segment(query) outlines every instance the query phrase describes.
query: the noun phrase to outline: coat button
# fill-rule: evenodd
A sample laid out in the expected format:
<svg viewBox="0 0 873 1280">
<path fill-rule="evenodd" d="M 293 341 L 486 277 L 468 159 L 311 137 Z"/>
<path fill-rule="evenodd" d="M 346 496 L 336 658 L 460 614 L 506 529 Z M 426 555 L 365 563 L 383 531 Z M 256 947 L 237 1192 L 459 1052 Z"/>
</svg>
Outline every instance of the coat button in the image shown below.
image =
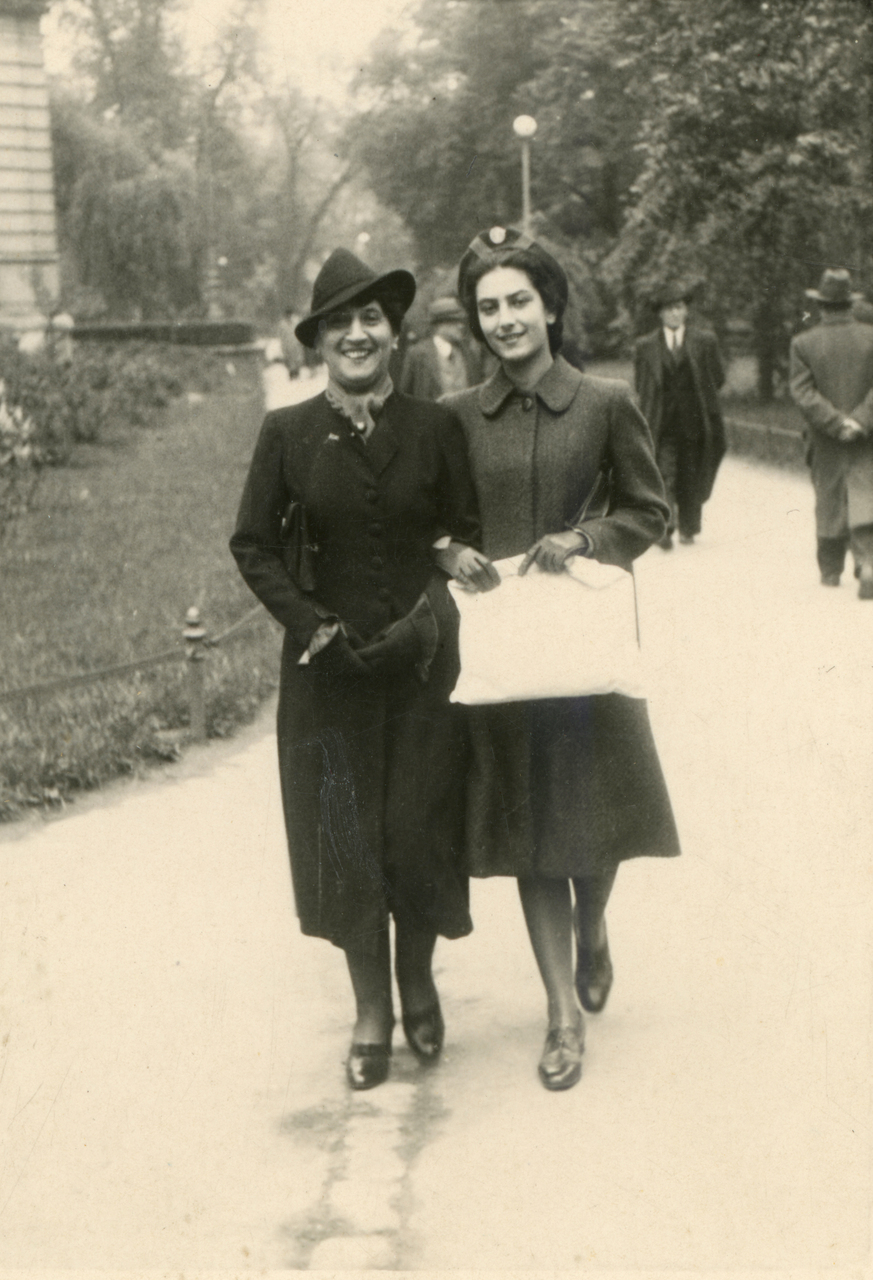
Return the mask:
<svg viewBox="0 0 873 1280">
<path fill-rule="evenodd" d="M 374 521 L 369 527 L 369 532 L 373 537 L 377 537 L 383 533 L 383 524 Z"/>
<path fill-rule="evenodd" d="M 522 402 L 524 411 L 530 411 L 533 406 L 533 400 L 529 397 L 525 397 Z"/>
<path fill-rule="evenodd" d="M 391 597 L 391 591 L 387 587 L 383 587 L 378 589 L 378 596 L 379 600 L 384 601 L 388 601 Z"/>
<path fill-rule="evenodd" d="M 371 559 L 371 567 L 376 570 L 382 569 L 384 564 L 382 557 L 378 556 L 373 556 Z"/>
<path fill-rule="evenodd" d="M 368 502 L 373 503 L 377 502 L 378 494 L 377 490 L 373 489 L 368 489 L 365 493 L 365 497 Z"/>
</svg>

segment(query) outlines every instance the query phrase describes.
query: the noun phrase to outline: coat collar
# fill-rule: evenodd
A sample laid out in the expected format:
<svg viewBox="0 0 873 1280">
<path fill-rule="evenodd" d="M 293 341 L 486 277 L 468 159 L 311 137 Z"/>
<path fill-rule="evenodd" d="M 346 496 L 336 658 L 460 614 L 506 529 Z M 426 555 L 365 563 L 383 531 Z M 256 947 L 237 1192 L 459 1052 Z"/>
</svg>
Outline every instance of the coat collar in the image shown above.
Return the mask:
<svg viewBox="0 0 873 1280">
<path fill-rule="evenodd" d="M 396 416 L 398 407 L 398 399 L 396 391 L 392 391 L 378 417 L 373 431 L 365 441 L 361 438 L 350 421 L 328 401 L 323 391 L 319 397 L 328 411 L 333 424 L 341 424 L 339 429 L 348 440 L 354 450 L 368 465 L 373 472 L 380 475 L 392 460 L 399 448 L 396 430 L 392 423 Z"/>
<path fill-rule="evenodd" d="M 553 414 L 565 411 L 573 400 L 582 381 L 582 374 L 558 355 L 535 388 L 528 394 L 536 396 Z M 485 416 L 494 416 L 513 392 L 522 395 L 507 376 L 501 365 L 483 385 L 478 394 L 480 407 Z"/>
</svg>

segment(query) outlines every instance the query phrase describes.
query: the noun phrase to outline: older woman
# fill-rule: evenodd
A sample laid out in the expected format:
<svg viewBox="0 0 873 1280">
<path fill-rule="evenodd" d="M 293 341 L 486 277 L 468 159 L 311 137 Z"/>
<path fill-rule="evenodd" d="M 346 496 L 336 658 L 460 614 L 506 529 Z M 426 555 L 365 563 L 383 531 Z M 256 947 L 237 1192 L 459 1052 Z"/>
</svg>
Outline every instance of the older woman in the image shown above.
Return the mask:
<svg viewBox="0 0 873 1280">
<path fill-rule="evenodd" d="M 296 328 L 301 343 L 318 351 L 329 369 L 327 391 L 302 404 L 268 414 L 257 443 L 230 546 L 245 580 L 285 629 L 278 714 L 278 744 L 283 801 L 297 909 L 303 933 L 327 938 L 345 951 L 358 1011 L 346 1073 L 353 1089 L 371 1088 L 388 1074 L 393 1024 L 389 917 L 396 923 L 395 966 L 406 1037 L 422 1062 L 437 1059 L 445 1030 L 430 965 L 437 935 L 456 938 L 470 932 L 467 884 L 462 867 L 462 802 L 466 757 L 458 711 L 447 704 L 457 667 L 452 615 L 437 557 L 446 570 L 488 585 L 489 568 L 470 545 L 480 534 L 463 433 L 451 411 L 395 393 L 387 369 L 401 321 L 416 292 L 414 278 L 403 269 L 379 275 L 342 248 L 329 257 L 315 281 L 311 312 Z"/>
<path fill-rule="evenodd" d="M 600 1011 L 608 998 L 613 972 L 605 925 L 605 907 L 621 860 L 640 855 L 670 856 L 679 852 L 676 830 L 643 699 L 617 694 L 555 698 L 468 708 L 473 751 L 468 818 L 469 868 L 474 876 L 517 875 L 523 910 L 548 999 L 548 1033 L 538 1072 L 546 1089 L 568 1089 L 580 1079 L 585 1030 L 576 997 L 587 1011 Z M 648 429 L 624 384 L 582 375 L 559 356 L 569 282 L 559 263 L 537 243 L 515 230 L 496 227 L 476 237 L 459 264 L 459 292 L 474 334 L 500 359 L 500 368 L 480 387 L 446 399 L 464 426 L 479 501 L 484 551 L 495 559 L 526 553 L 521 572 L 534 563 L 547 572 L 561 572 L 569 556 L 580 555 L 625 568 L 663 534 L 668 511 Z M 574 925 L 576 942 L 575 976 L 572 955 Z"/>
</svg>

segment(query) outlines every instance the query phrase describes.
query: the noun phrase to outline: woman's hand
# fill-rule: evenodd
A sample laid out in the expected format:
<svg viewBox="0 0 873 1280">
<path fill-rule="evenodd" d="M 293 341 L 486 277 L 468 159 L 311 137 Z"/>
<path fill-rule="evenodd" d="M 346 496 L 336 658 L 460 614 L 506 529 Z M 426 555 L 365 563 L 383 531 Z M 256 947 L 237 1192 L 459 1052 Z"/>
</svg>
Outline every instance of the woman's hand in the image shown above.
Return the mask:
<svg viewBox="0 0 873 1280">
<path fill-rule="evenodd" d="M 438 566 L 468 589 L 480 592 L 486 592 L 499 585 L 501 580 L 498 572 L 487 556 L 467 545 L 452 541 L 447 548 L 437 551 L 435 556 Z"/>
<path fill-rule="evenodd" d="M 560 533 L 545 535 L 528 550 L 518 570 L 519 577 L 525 574 L 534 562 L 543 570 L 554 573 L 561 572 L 568 557 L 590 549 L 591 543 L 587 535 L 576 530 L 567 530 Z"/>
<path fill-rule="evenodd" d="M 340 630 L 328 644 L 311 658 L 311 665 L 314 669 L 331 677 L 371 676 L 371 669 L 358 655 L 346 635 Z"/>
</svg>

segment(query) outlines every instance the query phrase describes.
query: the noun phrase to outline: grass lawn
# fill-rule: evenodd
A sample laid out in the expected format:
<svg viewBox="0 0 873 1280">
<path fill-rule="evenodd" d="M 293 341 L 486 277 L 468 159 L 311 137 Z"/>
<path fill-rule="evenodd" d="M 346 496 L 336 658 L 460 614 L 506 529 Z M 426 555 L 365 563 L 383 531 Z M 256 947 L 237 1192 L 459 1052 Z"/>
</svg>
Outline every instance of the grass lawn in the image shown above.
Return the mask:
<svg viewBox="0 0 873 1280">
<path fill-rule="evenodd" d="M 237 572 L 226 546 L 263 409 L 259 369 L 244 367 L 218 393 L 175 401 L 159 429 L 118 432 L 110 442 L 77 448 L 72 466 L 43 471 L 31 510 L 13 522 L 0 542 L 0 687 L 5 690 L 158 653 L 180 643 L 186 609 L 197 604 L 209 632 L 216 635 L 256 604 Z M 74 793 L 176 753 L 188 716 L 182 661 L 63 692 L 0 704 L 0 819 L 13 817 L 27 807 L 56 805 Z M 210 654 L 206 667 L 207 726 L 210 736 L 223 736 L 250 717 L 278 680 L 279 629 L 264 611 L 256 622 Z"/>
</svg>

